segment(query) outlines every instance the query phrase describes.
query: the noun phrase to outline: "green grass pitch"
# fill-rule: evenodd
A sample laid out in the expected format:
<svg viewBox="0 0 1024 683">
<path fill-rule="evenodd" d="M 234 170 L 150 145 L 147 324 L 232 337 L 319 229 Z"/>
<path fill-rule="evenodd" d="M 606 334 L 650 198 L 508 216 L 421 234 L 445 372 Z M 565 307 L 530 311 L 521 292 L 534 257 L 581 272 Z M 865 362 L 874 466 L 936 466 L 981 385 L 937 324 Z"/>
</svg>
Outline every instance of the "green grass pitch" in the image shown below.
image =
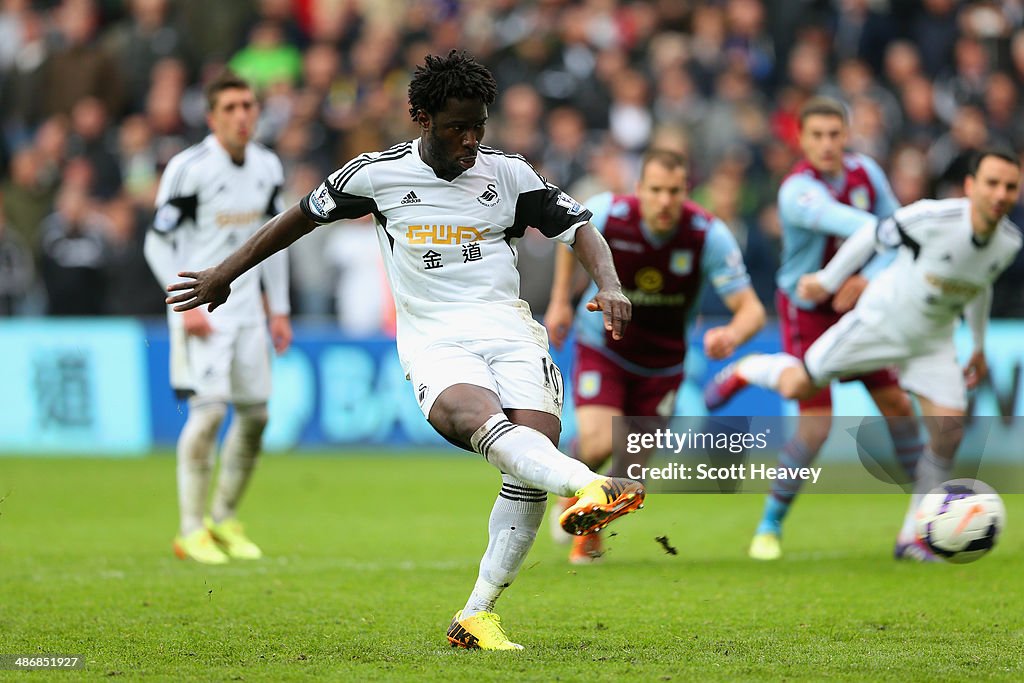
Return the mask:
<svg viewBox="0 0 1024 683">
<path fill-rule="evenodd" d="M 174 559 L 170 545 L 176 524 L 174 461 L 168 455 L 132 460 L 0 458 L 0 654 L 83 654 L 87 668 L 70 676 L 94 679 L 211 680 L 667 681 L 704 680 L 1024 680 L 1024 495 L 1005 495 L 1010 523 L 993 554 L 968 566 L 900 564 L 890 560 L 891 545 L 907 501 L 900 495 L 808 495 L 799 500 L 788 523 L 784 560 L 766 565 L 747 560 L 744 553 L 764 499 L 759 495 L 650 495 L 646 509 L 614 525 L 603 565 L 571 568 L 545 526 L 515 585 L 504 594 L 498 609 L 512 638 L 528 648 L 522 653 L 455 651 L 445 642 L 445 626 L 467 598 L 486 539 L 486 518 L 500 483 L 495 471 L 469 454 L 358 454 L 326 457 L 275 455 L 263 459 L 241 515 L 269 557 L 259 562 L 208 568 Z M 668 555 L 654 537 L 665 535 L 680 554 Z M 0 679 L 24 680 L 25 672 L 0 671 Z M 70 675 L 64 672 L 32 674 L 44 678 Z"/>
</svg>

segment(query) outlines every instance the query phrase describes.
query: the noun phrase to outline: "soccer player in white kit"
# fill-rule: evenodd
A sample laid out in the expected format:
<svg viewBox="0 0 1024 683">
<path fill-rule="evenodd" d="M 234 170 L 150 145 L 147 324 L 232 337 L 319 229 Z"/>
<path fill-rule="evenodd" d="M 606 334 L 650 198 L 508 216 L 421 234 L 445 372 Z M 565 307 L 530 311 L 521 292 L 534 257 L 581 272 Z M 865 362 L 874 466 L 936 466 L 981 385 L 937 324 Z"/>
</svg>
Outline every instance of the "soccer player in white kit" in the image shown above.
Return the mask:
<svg viewBox="0 0 1024 683">
<path fill-rule="evenodd" d="M 281 253 L 235 281 L 233 299 L 215 312 L 193 310 L 181 315 L 168 311 L 171 340 L 170 376 L 172 388 L 182 397 L 188 396 L 189 414 L 176 446 L 180 528 L 173 547 L 177 556 L 208 564 L 222 564 L 231 559 L 258 559 L 263 552 L 245 533 L 236 513 L 260 452 L 270 392 L 270 343 L 282 354 L 291 342 L 288 294 L 288 262 Z M 278 196 L 283 183 L 283 171 L 277 155 L 251 140 L 258 115 L 257 101 L 247 82 L 226 71 L 207 86 L 208 122 L 211 132 L 203 141 L 170 159 L 159 185 L 153 227 L 146 236 L 145 255 L 156 277 L 165 287 L 175 281 L 180 271 L 200 268 L 227 256 L 280 209 Z M 230 402 L 235 412 L 221 451 L 219 478 L 208 515 L 206 508 L 215 442 Z M 261 283 L 270 315 L 268 330 Z"/>
<path fill-rule="evenodd" d="M 917 468 L 914 495 L 898 543 L 914 543 L 913 514 L 922 494 L 949 479 L 953 458 L 962 438 L 968 391 L 987 374 L 984 346 L 993 282 L 1013 262 L 1023 242 L 1019 229 L 1005 216 L 1016 203 L 1020 190 L 1020 163 L 1011 152 L 987 148 L 974 154 L 964 184 L 965 198 L 922 200 L 897 210 L 890 218 L 867 224 L 849 238 L 822 271 L 802 277 L 798 289 L 801 298 L 823 301 L 869 258 L 876 247 L 900 249 L 893 263 L 869 283 L 854 308 L 823 334 L 807 351 L 803 363 L 789 354 L 751 355 L 727 367 L 707 386 L 704 397 L 710 410 L 721 406 L 738 391 L 750 384 L 777 391 L 783 398 L 798 399 L 811 394 L 834 379 L 892 365 L 899 368 L 901 386 L 917 396 L 929 430 L 930 443 Z M 954 328 L 962 315 L 972 331 L 974 350 L 964 370 L 958 366 L 953 339 Z"/>
<path fill-rule="evenodd" d="M 605 240 L 589 221 L 590 211 L 546 181 L 522 158 L 480 144 L 497 86 L 489 71 L 466 53 L 453 51 L 446 57 L 429 56 L 416 70 L 409 88 L 410 111 L 421 136 L 385 151 L 358 155 L 298 203 L 270 221 L 233 255 L 207 271 L 179 273 L 192 280 L 171 285 L 167 302 L 182 312 L 207 304 L 214 310 L 227 299 L 232 280 L 322 223 L 373 214 L 396 307 L 398 353 L 424 415 L 435 429 L 453 443 L 479 454 L 502 472 L 502 486 L 489 518 L 489 539 L 473 592 L 449 625 L 446 637 L 453 646 L 501 650 L 522 649 L 508 638 L 493 610 L 497 598 L 516 576 L 542 522 L 548 492 L 580 499 L 561 516 L 562 527 L 572 534 L 589 534 L 643 505 L 644 489 L 637 481 L 602 477 L 557 450 L 563 389 L 561 374 L 549 356 L 546 333 L 519 296 L 516 244 L 528 226 L 572 246 L 598 286 L 590 310 L 602 312 L 607 329 L 620 338 L 631 314 L 629 300 L 624 296 Z"/>
</svg>

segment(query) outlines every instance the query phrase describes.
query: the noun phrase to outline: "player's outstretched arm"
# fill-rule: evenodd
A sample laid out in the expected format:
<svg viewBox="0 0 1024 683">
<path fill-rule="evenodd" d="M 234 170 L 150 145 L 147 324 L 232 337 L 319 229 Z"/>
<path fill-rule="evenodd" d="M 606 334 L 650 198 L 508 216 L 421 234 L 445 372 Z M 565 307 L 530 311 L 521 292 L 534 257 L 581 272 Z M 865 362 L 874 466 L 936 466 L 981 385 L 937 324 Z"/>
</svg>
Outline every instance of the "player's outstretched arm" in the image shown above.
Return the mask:
<svg viewBox="0 0 1024 683">
<path fill-rule="evenodd" d="M 307 218 L 297 203 L 270 220 L 239 248 L 218 265 L 200 272 L 179 272 L 179 276 L 190 280 L 173 283 L 166 288 L 171 294 L 166 299 L 166 303 L 174 304 L 173 310 L 183 312 L 208 304 L 208 310 L 212 311 L 227 300 L 232 282 L 244 273 L 278 251 L 285 248 L 315 228 L 317 224 Z"/>
<path fill-rule="evenodd" d="M 708 329 L 704 336 L 704 350 L 707 357 L 718 360 L 726 358 L 734 354 L 737 348 L 746 342 L 764 327 L 767 313 L 752 287 L 747 287 L 726 296 L 723 301 L 733 314 L 731 321 L 727 325 Z"/>
<path fill-rule="evenodd" d="M 821 301 L 839 289 L 843 282 L 866 263 L 876 248 L 876 233 L 879 227 L 878 221 L 872 218 L 848 238 L 825 267 L 816 273 L 803 276 L 798 283 L 797 293 L 799 297 L 814 301 Z"/>
<path fill-rule="evenodd" d="M 566 340 L 573 321 L 573 312 L 571 303 L 573 274 L 576 266 L 576 260 L 571 249 L 567 245 L 557 244 L 556 248 L 554 270 L 551 292 L 548 306 L 544 316 L 544 324 L 548 332 L 550 342 L 557 349 L 561 349 Z"/>
<path fill-rule="evenodd" d="M 613 339 L 621 339 L 626 326 L 631 318 L 631 303 L 623 293 L 610 250 L 604 238 L 592 224 L 588 223 L 578 228 L 573 248 L 576 255 L 598 287 L 598 294 L 586 305 L 589 311 L 603 311 L 605 329 L 612 333 Z"/>
</svg>

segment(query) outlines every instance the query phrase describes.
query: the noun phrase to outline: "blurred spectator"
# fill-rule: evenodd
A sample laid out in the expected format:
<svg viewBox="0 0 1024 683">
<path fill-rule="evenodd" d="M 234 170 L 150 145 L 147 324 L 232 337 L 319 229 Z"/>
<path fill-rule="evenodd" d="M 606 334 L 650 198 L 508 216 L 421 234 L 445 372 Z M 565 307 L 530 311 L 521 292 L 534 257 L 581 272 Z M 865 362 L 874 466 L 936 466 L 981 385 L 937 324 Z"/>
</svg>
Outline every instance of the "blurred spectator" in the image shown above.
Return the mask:
<svg viewBox="0 0 1024 683">
<path fill-rule="evenodd" d="M 405 103 L 410 71 L 426 54 L 467 47 L 492 68 L 504 96 L 491 110 L 486 143 L 526 156 L 541 171 L 583 199 L 603 190 L 632 192 L 638 151 L 652 145 L 678 148 L 687 154 L 698 193 L 724 185 L 722 168 L 741 175 L 738 212 L 753 233 L 769 235 L 778 183 L 791 166 L 797 131 L 796 113 L 808 96 L 832 92 L 851 108 L 851 147 L 880 159 L 902 198 L 958 192 L 966 154 L 987 141 L 1024 146 L 1019 87 L 1024 81 L 1024 2 L 985 0 L 741 0 L 636 2 L 629 0 L 490 0 L 476 4 L 451 0 L 46 0 L 0 0 L 0 186 L 5 192 L 6 234 L 17 233 L 31 251 L 40 248 L 40 226 L 63 182 L 89 183 L 90 201 L 106 197 L 112 222 L 127 226 L 124 197 L 137 206 L 151 206 L 156 179 L 169 158 L 202 138 L 206 131 L 204 84 L 230 61 L 263 87 L 258 139 L 278 152 L 295 186 L 333 171 L 341 160 L 415 136 Z M 326 241 L 310 237 L 296 279 L 296 311 L 331 314 L 336 275 L 326 256 Z M 520 253 L 523 270 L 545 275 L 547 255 L 526 238 Z M 130 253 L 129 230 L 110 233 L 125 259 Z M 1012 269 L 1005 279 L 1024 289 L 1023 275 Z"/>
<path fill-rule="evenodd" d="M 725 165 L 715 171 L 704 186 L 694 191 L 694 199 L 723 222 L 734 236 L 742 252 L 751 283 L 762 302 L 774 299 L 774 277 L 779 264 L 777 246 L 764 236 L 758 228 L 741 213 L 743 179 L 735 167 Z M 705 295 L 700 307 L 702 313 L 713 315 L 729 316 L 730 312 L 720 298 L 711 293 Z"/>
<path fill-rule="evenodd" d="M 711 102 L 705 119 L 694 136 L 694 153 L 690 173 L 696 182 L 707 177 L 712 169 L 723 157 L 740 153 L 740 149 L 746 149 L 749 157 L 749 147 L 760 143 L 767 134 L 768 126 L 761 112 L 763 105 L 749 75 L 740 68 L 734 67 L 721 73 L 717 82 L 718 96 Z"/>
<path fill-rule="evenodd" d="M 318 228 L 293 244 L 288 250 L 292 283 L 293 311 L 297 315 L 325 317 L 332 313 L 336 279 L 335 274 L 336 268 L 329 245 L 334 231 L 343 227 L 330 225 Z M 299 162 L 294 164 L 285 177 L 286 184 L 283 194 L 283 201 L 286 206 L 292 206 L 321 182 L 327 172 L 312 164 Z M 289 162 L 282 158 L 283 163 Z"/>
<path fill-rule="evenodd" d="M 725 53 L 723 49 L 726 36 L 725 17 L 721 7 L 711 3 L 700 3 L 694 7 L 691 22 L 691 31 L 690 48 L 691 60 L 689 66 L 703 92 L 709 95 L 714 93 L 715 76 L 725 68 Z"/>
<path fill-rule="evenodd" d="M 907 145 L 898 149 L 892 156 L 891 169 L 889 176 L 890 184 L 894 193 L 901 205 L 906 205 L 928 197 L 930 193 L 927 160 L 923 152 L 917 147 Z"/>
<path fill-rule="evenodd" d="M 602 192 L 610 191 L 614 193 L 623 194 L 631 192 L 635 186 L 636 175 L 622 150 L 608 140 L 593 150 L 590 157 L 587 174 L 568 189 L 570 195 L 578 198 L 585 204 L 586 200 Z"/>
<path fill-rule="evenodd" d="M 883 72 L 883 81 L 892 93 L 898 96 L 904 87 L 914 78 L 922 75 L 921 59 L 917 47 L 912 43 L 906 40 L 896 40 L 889 44 L 885 52 Z"/>
<path fill-rule="evenodd" d="M 20 312 L 34 280 L 33 258 L 31 250 L 17 231 L 9 229 L 3 209 L 4 204 L 2 192 L 0 194 L 0 317 L 10 316 Z"/>
<path fill-rule="evenodd" d="M 684 124 L 692 128 L 698 125 L 707 114 L 708 103 L 697 89 L 689 72 L 681 65 L 676 64 L 657 72 L 656 89 L 652 110 L 656 124 Z"/>
<path fill-rule="evenodd" d="M 901 93 L 901 101 L 903 112 L 903 126 L 895 131 L 895 137 L 902 142 L 914 145 L 923 150 L 928 148 L 946 129 L 937 115 L 934 104 L 934 91 L 931 81 L 923 76 L 912 76 L 903 86 Z"/>
<path fill-rule="evenodd" d="M 808 97 L 818 92 L 826 81 L 827 73 L 827 56 L 823 49 L 815 42 L 809 41 L 803 41 L 796 44 L 790 53 L 787 69 L 787 81 L 804 97 Z"/>
<path fill-rule="evenodd" d="M 231 58 L 228 64 L 233 71 L 252 84 L 258 93 L 264 92 L 272 85 L 279 82 L 295 84 L 301 74 L 302 64 L 301 55 L 296 47 L 285 42 L 283 30 L 277 22 L 265 20 L 255 25 L 251 32 L 248 44 Z"/>
<path fill-rule="evenodd" d="M 936 85 L 938 92 L 938 107 L 940 115 L 950 120 L 958 106 L 982 106 L 984 99 L 984 94 L 991 68 L 989 57 L 979 42 L 970 38 L 962 37 L 955 42 L 954 62 L 948 66 L 947 72 L 937 80 Z"/>
<path fill-rule="evenodd" d="M 34 252 L 38 249 L 40 224 L 45 216 L 51 211 L 54 194 L 54 190 L 43 178 L 40 155 L 34 148 L 28 147 L 16 152 L 11 165 L 11 174 L 0 191 L 4 194 L 5 200 L 2 209 L 9 228 L 18 231 L 23 242 L 28 245 Z"/>
<path fill-rule="evenodd" d="M 158 171 L 157 155 L 153 147 L 152 132 L 143 116 L 135 115 L 126 118 L 120 127 L 118 145 L 120 173 L 123 180 L 123 191 L 139 206 L 154 206 Z"/>
<path fill-rule="evenodd" d="M 24 46 L 26 41 L 26 28 L 27 16 L 30 11 L 30 3 L 26 0 L 4 0 L 0 5 L 0 73 L 5 72 L 13 66 L 20 51 Z"/>
<path fill-rule="evenodd" d="M 27 143 L 32 129 L 43 118 L 44 69 L 49 53 L 49 47 L 45 39 L 45 29 L 41 16 L 29 8 L 29 3 L 24 0 L 4 0 L 3 9 L 0 13 L 0 96 L 0 112 L 2 112 L 5 136 L 16 146 Z"/>
<path fill-rule="evenodd" d="M 854 59 L 866 61 L 876 73 L 881 71 L 883 57 L 888 43 L 895 36 L 895 29 L 889 11 L 876 11 L 871 0 L 839 0 L 835 24 L 835 52 L 840 59 Z"/>
<path fill-rule="evenodd" d="M 106 222 L 105 228 L 106 254 L 103 263 L 104 270 L 103 277 L 106 294 L 103 303 L 103 312 L 110 315 L 129 316 L 159 316 L 165 314 L 164 292 L 153 276 L 145 260 L 143 252 L 143 241 L 151 217 L 149 211 L 143 211 L 128 198 L 122 196 L 112 200 L 105 206 Z"/>
<path fill-rule="evenodd" d="M 184 44 L 177 28 L 168 22 L 169 0 L 128 0 L 129 18 L 113 25 L 104 33 L 102 44 L 105 51 L 113 57 L 120 66 L 125 88 L 126 108 L 131 112 L 141 112 L 144 108 L 152 70 L 159 60 L 170 57 L 181 59 L 184 55 Z"/>
<path fill-rule="evenodd" d="M 560 187 L 568 187 L 585 175 L 588 150 L 586 146 L 587 133 L 583 116 L 575 109 L 565 106 L 554 109 L 548 116 L 546 122 L 546 137 L 549 142 L 540 156 L 540 161 L 550 179 Z"/>
<path fill-rule="evenodd" d="M 118 159 L 114 152 L 116 141 L 110 139 L 113 132 L 108 128 L 107 115 L 102 102 L 94 97 L 85 97 L 74 104 L 71 117 L 71 130 L 68 140 L 68 157 L 85 159 L 93 170 L 93 183 L 89 193 L 103 199 L 109 199 L 119 193 L 122 181 Z"/>
<path fill-rule="evenodd" d="M 886 121 L 882 106 L 875 100 L 869 97 L 860 96 L 854 99 L 850 104 L 850 123 L 848 148 L 853 151 L 865 154 L 876 160 L 883 160 L 888 157 L 890 143 Z"/>
<path fill-rule="evenodd" d="M 247 32 L 247 27 L 251 25 L 255 17 L 251 1 L 176 0 L 179 33 L 186 42 L 186 50 L 191 64 L 195 67 L 211 62 L 224 63 L 241 47 Z"/>
<path fill-rule="evenodd" d="M 837 64 L 834 87 L 823 88 L 822 94 L 831 96 L 850 106 L 859 99 L 868 99 L 876 103 L 880 110 L 880 115 L 891 130 L 899 127 L 902 117 L 899 101 L 893 94 L 880 85 L 866 62 L 858 59 L 848 59 Z"/>
<path fill-rule="evenodd" d="M 641 153 L 647 145 L 654 123 L 650 114 L 649 95 L 647 81 L 639 72 L 628 70 L 615 80 L 611 87 L 611 104 L 608 114 L 608 128 L 612 139 L 626 150 L 635 154 Z"/>
<path fill-rule="evenodd" d="M 41 226 L 40 269 L 46 293 L 48 315 L 77 316 L 98 315 L 104 312 L 107 289 L 106 266 L 109 255 L 106 234 L 109 229 L 108 221 L 91 207 L 86 190 L 78 184 L 64 184 L 57 199 L 57 211 L 46 218 Z"/>
<path fill-rule="evenodd" d="M 1018 97 L 1018 86 L 1010 76 L 1003 72 L 996 72 L 990 77 L 984 95 L 984 109 L 987 116 L 988 126 L 993 136 L 1007 142 L 1015 149 L 1021 149 L 1024 144 L 1024 120 L 1022 120 Z"/>
<path fill-rule="evenodd" d="M 920 50 L 922 63 L 925 73 L 932 78 L 939 76 L 951 62 L 953 46 L 959 33 L 957 21 L 958 0 L 921 0 L 921 10 L 916 13 L 910 28 L 910 39 Z"/>
<path fill-rule="evenodd" d="M 119 116 L 122 111 L 123 97 L 123 87 L 120 69 L 114 58 L 93 40 L 99 19 L 98 11 L 93 0 L 64 0 L 56 11 L 58 43 L 45 62 L 42 82 L 44 90 L 43 115 L 70 114 L 73 105 L 81 99 L 90 96 L 98 98 L 112 115 Z"/>
<path fill-rule="evenodd" d="M 495 138 L 486 142 L 511 153 L 521 154 L 529 160 L 538 161 L 544 149 L 542 122 L 544 107 L 543 101 L 533 86 L 525 83 L 511 86 L 500 94 L 494 125 L 489 126 L 488 136 Z"/>
<path fill-rule="evenodd" d="M 765 10 L 762 0 L 728 0 L 726 4 L 726 16 L 727 32 L 723 46 L 731 63 L 739 62 L 743 68 L 762 89 L 771 86 L 775 65 L 775 56 L 773 46 L 765 31 Z"/>
<path fill-rule="evenodd" d="M 151 135 L 150 147 L 156 158 L 157 167 L 162 169 L 173 156 L 187 147 L 190 140 L 194 142 L 201 138 L 203 134 L 196 132 L 190 132 L 183 118 L 185 90 L 184 76 L 185 72 L 184 66 L 179 60 L 165 59 L 157 63 L 153 70 L 153 82 L 146 101 L 145 120 Z M 195 131 L 205 130 L 205 98 L 200 96 L 198 102 L 199 111 L 193 125 Z"/>
<path fill-rule="evenodd" d="M 929 171 L 936 180 L 935 191 L 937 198 L 962 195 L 962 181 L 966 176 L 970 155 L 975 151 L 990 143 L 990 136 L 983 113 L 978 107 L 965 106 L 958 109 L 949 132 L 939 137 L 930 148 L 928 153 Z"/>
</svg>

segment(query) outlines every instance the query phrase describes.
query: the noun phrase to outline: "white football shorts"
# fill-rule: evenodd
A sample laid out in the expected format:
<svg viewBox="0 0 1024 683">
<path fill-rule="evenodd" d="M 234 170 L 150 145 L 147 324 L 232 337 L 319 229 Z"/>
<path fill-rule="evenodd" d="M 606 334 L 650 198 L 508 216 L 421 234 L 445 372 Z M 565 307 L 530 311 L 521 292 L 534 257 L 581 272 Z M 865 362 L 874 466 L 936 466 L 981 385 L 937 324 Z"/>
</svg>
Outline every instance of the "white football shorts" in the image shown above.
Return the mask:
<svg viewBox="0 0 1024 683">
<path fill-rule="evenodd" d="M 831 380 L 865 373 L 891 366 L 898 368 L 901 387 L 908 391 L 928 399 L 939 406 L 965 411 L 967 404 L 966 387 L 951 338 L 925 335 L 911 343 L 892 332 L 892 326 L 886 327 L 884 318 L 875 324 L 865 323 L 855 308 L 823 333 L 808 349 L 804 358 L 805 367 L 817 385 L 826 386 Z"/>
<path fill-rule="evenodd" d="M 215 327 L 213 333 L 205 338 L 186 335 L 183 328 L 177 326 L 171 329 L 170 375 L 172 388 L 178 391 L 191 392 L 198 397 L 240 404 L 262 403 L 269 399 L 271 387 L 271 348 L 268 331 L 263 324 L 234 327 Z"/>
<path fill-rule="evenodd" d="M 563 404 L 563 386 L 561 373 L 550 357 L 546 347 L 531 342 L 498 339 L 494 340 L 459 342 L 443 342 L 429 346 L 416 356 L 410 364 L 408 375 L 423 415 L 428 418 L 434 402 L 445 389 L 456 384 L 470 384 L 488 389 L 497 395 L 503 408 L 536 410 L 546 412 L 560 418 Z"/>
</svg>

